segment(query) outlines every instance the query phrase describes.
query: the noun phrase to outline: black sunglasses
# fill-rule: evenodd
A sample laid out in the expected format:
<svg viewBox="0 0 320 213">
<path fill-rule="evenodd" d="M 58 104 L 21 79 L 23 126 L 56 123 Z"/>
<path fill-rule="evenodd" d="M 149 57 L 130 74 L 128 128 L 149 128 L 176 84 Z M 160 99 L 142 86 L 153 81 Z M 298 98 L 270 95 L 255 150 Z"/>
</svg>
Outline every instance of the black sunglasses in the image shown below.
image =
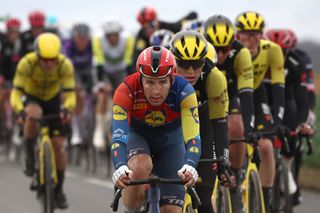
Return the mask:
<svg viewBox="0 0 320 213">
<path fill-rule="evenodd" d="M 203 66 L 204 64 L 204 60 L 176 60 L 177 65 L 181 68 L 185 69 L 189 69 L 187 68 L 192 67 L 193 69 L 197 69 Z"/>
</svg>

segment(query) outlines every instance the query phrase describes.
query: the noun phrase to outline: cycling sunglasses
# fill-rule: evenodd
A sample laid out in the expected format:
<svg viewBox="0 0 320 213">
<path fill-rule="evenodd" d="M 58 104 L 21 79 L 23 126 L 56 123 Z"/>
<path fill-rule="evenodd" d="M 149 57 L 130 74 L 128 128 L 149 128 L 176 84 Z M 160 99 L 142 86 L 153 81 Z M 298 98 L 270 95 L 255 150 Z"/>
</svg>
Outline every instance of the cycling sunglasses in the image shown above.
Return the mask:
<svg viewBox="0 0 320 213">
<path fill-rule="evenodd" d="M 140 72 L 143 76 L 151 78 L 161 78 L 165 77 L 169 75 L 172 69 L 172 66 L 166 66 L 160 65 L 156 67 L 154 67 L 150 64 L 146 64 L 148 65 L 141 65 L 139 66 L 140 70 Z"/>
<path fill-rule="evenodd" d="M 229 52 L 231 50 L 231 46 L 224 46 L 220 47 L 215 47 L 215 49 L 217 53 L 220 52 L 224 53 L 224 54 Z"/>
<path fill-rule="evenodd" d="M 155 28 L 157 25 L 157 21 L 155 20 L 153 21 L 146 22 L 143 24 L 143 28 Z"/>
<path fill-rule="evenodd" d="M 44 58 L 40 56 L 39 55 L 39 60 L 40 60 L 46 63 L 53 62 L 55 62 L 59 59 L 57 58 Z"/>
<path fill-rule="evenodd" d="M 177 65 L 181 68 L 185 69 L 189 69 L 187 68 L 191 67 L 194 69 L 197 69 L 202 67 L 204 64 L 204 59 L 200 60 L 176 60 Z"/>
</svg>

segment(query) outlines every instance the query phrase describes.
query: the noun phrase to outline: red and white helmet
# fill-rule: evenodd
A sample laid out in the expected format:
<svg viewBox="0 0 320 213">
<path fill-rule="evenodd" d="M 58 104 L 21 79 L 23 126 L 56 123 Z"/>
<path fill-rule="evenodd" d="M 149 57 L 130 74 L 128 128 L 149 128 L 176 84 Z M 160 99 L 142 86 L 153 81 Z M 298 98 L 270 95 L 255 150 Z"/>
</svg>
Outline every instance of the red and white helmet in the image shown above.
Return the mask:
<svg viewBox="0 0 320 213">
<path fill-rule="evenodd" d="M 265 34 L 265 35 L 267 39 L 276 43 L 282 47 L 284 49 L 290 48 L 290 41 L 291 43 L 289 32 L 287 30 L 283 29 L 269 29 Z"/>
<path fill-rule="evenodd" d="M 143 76 L 150 78 L 163 78 L 167 76 L 172 76 L 175 71 L 176 65 L 174 56 L 167 48 L 159 46 L 151 46 L 142 51 L 142 52 L 139 56 L 136 63 L 136 68 L 141 74 Z"/>
<path fill-rule="evenodd" d="M 145 7 L 140 11 L 139 12 L 137 16 L 137 19 L 141 25 L 143 25 L 148 22 L 151 22 L 157 19 L 157 14 L 156 10 L 152 7 Z"/>
</svg>

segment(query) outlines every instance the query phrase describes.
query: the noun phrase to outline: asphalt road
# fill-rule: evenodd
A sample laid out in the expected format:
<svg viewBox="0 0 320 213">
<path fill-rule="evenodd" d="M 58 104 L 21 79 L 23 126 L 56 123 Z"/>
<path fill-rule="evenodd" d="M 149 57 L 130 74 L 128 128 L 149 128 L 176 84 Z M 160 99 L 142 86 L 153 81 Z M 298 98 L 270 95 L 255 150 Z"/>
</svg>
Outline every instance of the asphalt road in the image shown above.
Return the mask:
<svg viewBox="0 0 320 213">
<path fill-rule="evenodd" d="M 69 168 L 67 174 L 66 185 L 65 189 L 70 206 L 67 210 L 61 211 L 57 210 L 56 213 L 97 213 L 101 212 L 105 213 L 112 212 L 109 206 L 113 196 L 113 185 L 110 179 L 107 179 L 101 172 L 97 175 L 89 175 L 84 173 L 83 169 L 75 168 Z M 40 206 L 35 194 L 29 190 L 30 179 L 24 176 L 19 164 L 7 161 L 0 157 L 0 213 L 35 213 L 40 212 Z M 306 213 L 315 213 L 320 211 L 320 194 L 308 191 L 303 191 L 303 203 L 295 209 L 295 212 Z M 121 213 L 122 211 L 121 205 L 119 209 Z"/>
</svg>

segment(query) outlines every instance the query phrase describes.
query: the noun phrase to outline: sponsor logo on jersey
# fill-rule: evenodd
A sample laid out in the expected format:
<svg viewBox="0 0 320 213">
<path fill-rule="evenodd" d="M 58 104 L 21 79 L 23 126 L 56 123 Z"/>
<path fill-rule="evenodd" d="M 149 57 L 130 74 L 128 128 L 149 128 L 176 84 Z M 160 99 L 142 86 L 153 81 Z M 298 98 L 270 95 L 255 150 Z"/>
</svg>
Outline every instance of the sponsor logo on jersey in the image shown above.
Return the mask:
<svg viewBox="0 0 320 213">
<path fill-rule="evenodd" d="M 190 109 L 192 116 L 197 124 L 198 122 L 199 124 L 199 116 L 197 108 L 194 108 Z"/>
<path fill-rule="evenodd" d="M 118 143 L 113 143 L 111 148 L 112 150 L 120 146 L 120 144 Z"/>
<path fill-rule="evenodd" d="M 147 112 L 145 116 L 144 117 L 144 121 L 148 124 L 152 126 L 159 126 L 165 123 L 166 119 L 165 113 L 161 111 L 150 111 L 152 112 Z"/>
<path fill-rule="evenodd" d="M 121 107 L 117 105 L 113 106 L 113 119 L 116 120 L 123 120 L 127 119 L 127 114 L 125 110 Z"/>
<path fill-rule="evenodd" d="M 197 147 L 193 146 L 191 147 L 190 147 L 189 151 L 195 153 L 199 153 L 199 149 Z"/>
<path fill-rule="evenodd" d="M 147 104 L 145 103 L 135 103 L 133 106 L 133 110 L 137 110 L 146 109 L 147 108 Z"/>
</svg>

